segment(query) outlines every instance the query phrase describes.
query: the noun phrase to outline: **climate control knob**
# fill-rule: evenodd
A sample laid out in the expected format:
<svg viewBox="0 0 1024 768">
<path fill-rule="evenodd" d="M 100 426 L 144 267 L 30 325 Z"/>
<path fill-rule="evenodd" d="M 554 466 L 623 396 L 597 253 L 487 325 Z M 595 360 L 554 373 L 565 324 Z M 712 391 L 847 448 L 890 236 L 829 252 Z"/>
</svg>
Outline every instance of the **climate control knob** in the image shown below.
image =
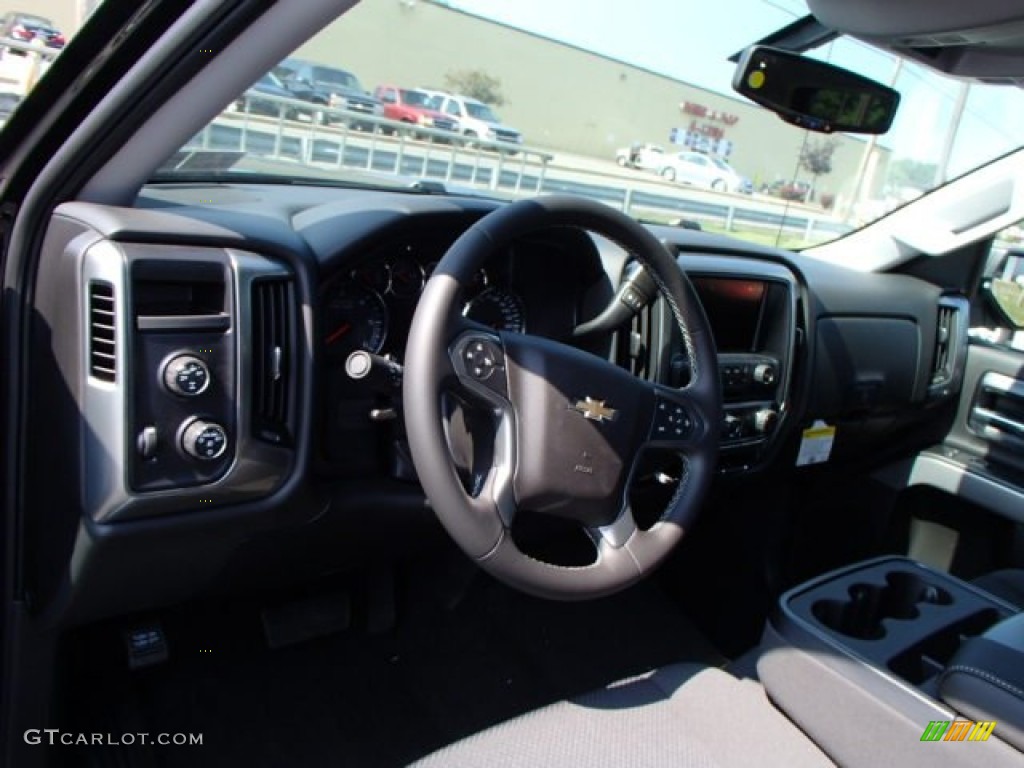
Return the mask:
<svg viewBox="0 0 1024 768">
<path fill-rule="evenodd" d="M 773 365 L 766 363 L 761 363 L 756 366 L 753 371 L 753 378 L 756 383 L 766 386 L 774 385 L 776 378 L 776 371 Z"/>
<path fill-rule="evenodd" d="M 185 397 L 193 397 L 202 394 L 209 387 L 211 379 L 210 371 L 205 361 L 191 354 L 183 354 L 174 357 L 165 364 L 163 372 L 163 382 L 167 389 L 174 394 Z"/>
<path fill-rule="evenodd" d="M 778 413 L 772 409 L 763 409 L 758 411 L 754 414 L 753 421 L 754 431 L 760 435 L 770 435 L 774 430 L 778 420 Z"/>
<path fill-rule="evenodd" d="M 193 458 L 203 461 L 215 460 L 224 454 L 227 448 L 228 438 L 226 430 L 220 425 L 214 422 L 201 419 L 195 419 L 182 431 L 181 446 L 184 452 Z"/>
</svg>

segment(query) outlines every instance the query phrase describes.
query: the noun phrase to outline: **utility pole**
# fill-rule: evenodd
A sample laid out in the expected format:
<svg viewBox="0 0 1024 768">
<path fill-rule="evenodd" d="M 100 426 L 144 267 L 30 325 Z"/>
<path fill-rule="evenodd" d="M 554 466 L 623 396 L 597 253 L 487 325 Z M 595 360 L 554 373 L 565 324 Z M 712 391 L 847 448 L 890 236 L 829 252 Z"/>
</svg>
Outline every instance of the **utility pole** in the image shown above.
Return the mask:
<svg viewBox="0 0 1024 768">
<path fill-rule="evenodd" d="M 76 0 L 76 18 L 79 30 L 99 4 L 101 0 Z"/>
<path fill-rule="evenodd" d="M 852 193 L 850 202 L 847 207 L 844 222 L 849 223 L 864 191 L 864 181 L 869 167 L 870 159 L 876 148 L 878 138 L 878 134 L 872 134 L 866 144 L 859 165 L 856 177 L 855 187 Z M 904 61 L 902 57 L 896 56 L 896 64 L 890 79 L 890 88 L 895 86 L 903 67 Z"/>
<path fill-rule="evenodd" d="M 936 168 L 936 174 L 933 187 L 938 187 L 948 179 L 948 168 L 955 140 L 965 109 L 970 87 L 970 82 L 961 80 L 949 127 L 943 145 L 939 161 Z"/>
</svg>

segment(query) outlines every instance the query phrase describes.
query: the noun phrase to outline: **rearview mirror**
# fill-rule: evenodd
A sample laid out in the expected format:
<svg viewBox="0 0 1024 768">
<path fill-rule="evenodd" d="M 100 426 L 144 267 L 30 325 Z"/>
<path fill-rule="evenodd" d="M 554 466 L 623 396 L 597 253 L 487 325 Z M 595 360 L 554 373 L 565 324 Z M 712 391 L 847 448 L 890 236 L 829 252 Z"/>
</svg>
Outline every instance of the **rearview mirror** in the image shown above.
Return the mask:
<svg viewBox="0 0 1024 768">
<path fill-rule="evenodd" d="M 842 68 L 788 51 L 762 46 L 751 46 L 740 58 L 733 81 L 733 89 L 755 102 L 775 112 L 784 120 L 805 129 L 825 133 L 839 132 L 877 134 L 885 133 L 891 126 L 901 97 L 895 90 Z"/>
</svg>

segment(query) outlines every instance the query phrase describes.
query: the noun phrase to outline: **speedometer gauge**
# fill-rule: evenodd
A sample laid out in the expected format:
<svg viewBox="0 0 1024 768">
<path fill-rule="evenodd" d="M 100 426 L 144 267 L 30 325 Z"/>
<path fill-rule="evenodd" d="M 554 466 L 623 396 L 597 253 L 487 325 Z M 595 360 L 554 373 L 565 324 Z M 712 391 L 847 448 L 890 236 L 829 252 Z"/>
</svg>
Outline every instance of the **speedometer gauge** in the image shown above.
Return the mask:
<svg viewBox="0 0 1024 768">
<path fill-rule="evenodd" d="M 354 283 L 343 283 L 327 295 L 324 307 L 324 341 L 328 354 L 332 357 L 346 358 L 353 350 L 361 349 L 375 353 L 380 352 L 386 338 L 388 329 L 388 309 L 378 293 Z"/>
<path fill-rule="evenodd" d="M 498 287 L 490 287 L 468 302 L 464 310 L 463 315 L 468 318 L 500 331 L 508 331 L 522 334 L 525 330 L 525 310 L 521 298 L 508 290 Z"/>
</svg>

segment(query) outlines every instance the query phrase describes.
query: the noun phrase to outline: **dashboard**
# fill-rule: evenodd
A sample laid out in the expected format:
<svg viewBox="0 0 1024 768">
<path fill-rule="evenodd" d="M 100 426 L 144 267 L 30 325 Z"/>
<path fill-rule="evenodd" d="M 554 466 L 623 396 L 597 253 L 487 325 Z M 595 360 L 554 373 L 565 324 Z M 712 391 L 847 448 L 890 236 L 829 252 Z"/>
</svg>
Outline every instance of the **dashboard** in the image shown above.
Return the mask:
<svg viewBox="0 0 1024 768">
<path fill-rule="evenodd" d="M 272 185 L 148 187 L 132 209 L 69 202 L 56 211 L 43 250 L 33 366 L 39 381 L 60 405 L 29 414 L 39 429 L 55 436 L 33 463 L 64 462 L 76 474 L 76 483 L 33 482 L 35 509 L 50 510 L 31 523 L 33 535 L 54 539 L 52 561 L 36 564 L 37 593 L 74 621 L 188 595 L 212 583 L 277 574 L 274 564 L 329 570 L 349 558 L 371 558 L 397 531 L 433 520 L 409 460 L 401 409 L 401 370 L 409 328 L 422 289 L 453 241 L 500 203 L 473 198 Z M 863 274 L 783 251 L 674 227 L 651 227 L 692 279 L 717 344 L 724 405 L 719 470 L 722 477 L 791 469 L 802 429 L 817 420 L 887 425 L 854 448 L 867 453 L 956 392 L 954 363 L 967 345 L 942 330 L 943 317 L 967 310 L 932 284 L 908 276 Z M 670 386 L 684 386 L 690 373 L 685 347 L 662 299 L 639 302 L 617 326 L 581 335 L 578 329 L 620 299 L 636 271 L 630 255 L 613 242 L 565 227 L 538 232 L 493 255 L 462 296 L 463 315 L 495 330 L 544 336 L 614 361 L 634 374 Z M 391 372 L 385 377 L 355 377 L 347 364 L 357 352 Z M 68 590 L 63 574 L 76 562 L 76 583 Z"/>
</svg>

